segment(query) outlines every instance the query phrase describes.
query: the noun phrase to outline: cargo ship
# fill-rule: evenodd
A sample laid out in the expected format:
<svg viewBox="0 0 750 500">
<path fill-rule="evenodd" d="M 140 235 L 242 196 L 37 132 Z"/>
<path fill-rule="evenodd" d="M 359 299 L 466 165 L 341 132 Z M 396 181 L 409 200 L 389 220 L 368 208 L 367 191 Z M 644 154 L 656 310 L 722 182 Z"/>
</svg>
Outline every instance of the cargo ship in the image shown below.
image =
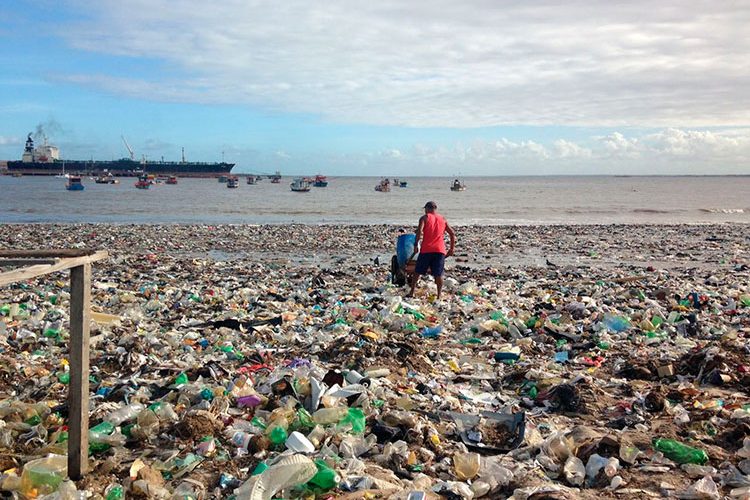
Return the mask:
<svg viewBox="0 0 750 500">
<path fill-rule="evenodd" d="M 116 176 L 139 176 L 145 173 L 163 175 L 177 175 L 187 177 L 212 177 L 230 173 L 235 164 L 223 162 L 191 162 L 185 161 L 183 147 L 182 161 L 165 161 L 135 160 L 133 151 L 124 139 L 125 144 L 130 154 L 130 158 L 106 161 L 94 160 L 68 160 L 60 159 L 58 147 L 48 144 L 46 136 L 41 146 L 35 147 L 32 135 L 28 134 L 21 161 L 7 161 L 7 172 L 11 174 L 36 175 L 56 175 L 68 173 L 76 173 L 88 175 L 98 175 L 104 173 L 110 173 Z"/>
</svg>

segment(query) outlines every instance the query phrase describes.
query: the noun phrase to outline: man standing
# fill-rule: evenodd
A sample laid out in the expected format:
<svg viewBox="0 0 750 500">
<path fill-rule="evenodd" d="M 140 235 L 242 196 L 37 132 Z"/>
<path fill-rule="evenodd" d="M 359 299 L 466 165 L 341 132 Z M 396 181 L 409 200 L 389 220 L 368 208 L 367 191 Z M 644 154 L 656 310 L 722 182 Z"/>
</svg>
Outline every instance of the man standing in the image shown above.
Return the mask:
<svg viewBox="0 0 750 500">
<path fill-rule="evenodd" d="M 443 216 L 437 213 L 437 204 L 433 201 L 428 201 L 424 207 L 425 214 L 420 218 L 416 234 L 415 249 L 410 259 L 416 255 L 419 247 L 419 254 L 411 284 L 411 289 L 408 296 L 413 296 L 420 277 L 428 272 L 434 277 L 437 288 L 437 299 L 440 299 L 442 289 L 445 258 L 454 254 L 455 240 L 455 233 Z M 444 235 L 447 231 L 450 238 L 450 247 L 446 253 Z M 419 245 L 421 240 L 421 248 Z"/>
</svg>

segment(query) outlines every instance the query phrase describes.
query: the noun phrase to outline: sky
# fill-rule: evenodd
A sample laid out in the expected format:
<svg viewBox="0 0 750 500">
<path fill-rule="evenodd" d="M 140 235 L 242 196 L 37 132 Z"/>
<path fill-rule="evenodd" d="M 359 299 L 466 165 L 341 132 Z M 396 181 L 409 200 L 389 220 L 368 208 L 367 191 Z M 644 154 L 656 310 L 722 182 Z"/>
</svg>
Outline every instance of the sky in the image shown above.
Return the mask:
<svg viewBox="0 0 750 500">
<path fill-rule="evenodd" d="M 11 0 L 0 5 L 0 160 L 20 159 L 27 133 L 46 135 L 66 159 L 117 159 L 128 155 L 123 136 L 139 158 L 178 160 L 184 147 L 186 160 L 235 162 L 235 172 L 347 175 L 448 176 L 501 175 L 750 174 L 750 1 L 633 0 L 628 2 L 464 0 L 328 0 L 324 2 L 245 0 Z"/>
</svg>

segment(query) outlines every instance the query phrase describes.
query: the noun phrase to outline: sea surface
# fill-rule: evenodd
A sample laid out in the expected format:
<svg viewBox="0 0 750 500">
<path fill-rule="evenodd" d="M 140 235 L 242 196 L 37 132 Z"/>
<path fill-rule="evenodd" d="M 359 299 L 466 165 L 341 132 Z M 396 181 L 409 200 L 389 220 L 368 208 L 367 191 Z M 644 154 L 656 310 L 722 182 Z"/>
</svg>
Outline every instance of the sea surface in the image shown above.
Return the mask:
<svg viewBox="0 0 750 500">
<path fill-rule="evenodd" d="M 64 187 L 65 179 L 50 177 L 20 177 L 0 176 L 0 223 L 189 223 L 212 224 L 237 223 L 264 224 L 414 224 L 427 200 L 434 200 L 448 220 L 455 225 L 479 224 L 506 225 L 530 224 L 699 223 L 750 222 L 750 176 L 664 177 L 594 176 L 568 177 L 465 177 L 467 191 L 451 192 L 449 178 L 405 178 L 409 186 L 384 193 L 374 191 L 378 178 L 355 177 L 329 178 L 329 186 L 304 193 L 291 192 L 289 185 L 292 179 L 285 177 L 279 185 L 265 179 L 255 185 L 246 185 L 244 176 L 238 189 L 229 189 L 215 179 L 180 179 L 178 185 L 156 184 L 146 191 L 134 188 L 135 178 L 122 178 L 119 185 L 94 184 L 93 179 L 84 179 L 85 191 L 69 192 Z"/>
</svg>

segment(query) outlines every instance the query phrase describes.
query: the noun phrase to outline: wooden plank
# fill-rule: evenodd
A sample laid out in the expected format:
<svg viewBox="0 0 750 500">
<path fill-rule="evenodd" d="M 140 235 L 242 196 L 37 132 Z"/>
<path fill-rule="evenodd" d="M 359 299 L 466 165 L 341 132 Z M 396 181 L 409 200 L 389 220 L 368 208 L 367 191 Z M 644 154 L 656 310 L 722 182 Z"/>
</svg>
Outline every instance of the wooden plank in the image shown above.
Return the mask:
<svg viewBox="0 0 750 500">
<path fill-rule="evenodd" d="M 0 258 L 0 267 L 17 267 L 46 264 L 49 265 L 57 263 L 59 259 L 20 258 L 18 259 Z"/>
<path fill-rule="evenodd" d="M 0 258 L 6 257 L 11 258 L 58 258 L 77 257 L 91 255 L 98 251 L 95 249 L 86 248 L 88 249 L 47 249 L 25 250 L 20 250 L 0 249 Z"/>
<path fill-rule="evenodd" d="M 82 265 L 71 268 L 70 279 L 71 283 L 70 304 L 70 356 L 70 380 L 68 397 L 69 413 L 68 472 L 70 479 L 79 480 L 88 471 L 88 438 L 89 416 L 89 340 L 91 277 L 91 266 L 88 262 Z"/>
<path fill-rule="evenodd" d="M 45 265 L 37 265 L 5 272 L 0 274 L 0 286 L 19 281 L 31 279 L 49 273 L 60 271 L 95 262 L 107 258 L 108 255 L 106 251 L 97 251 L 93 254 L 79 257 L 64 258 L 55 264 Z"/>
</svg>

